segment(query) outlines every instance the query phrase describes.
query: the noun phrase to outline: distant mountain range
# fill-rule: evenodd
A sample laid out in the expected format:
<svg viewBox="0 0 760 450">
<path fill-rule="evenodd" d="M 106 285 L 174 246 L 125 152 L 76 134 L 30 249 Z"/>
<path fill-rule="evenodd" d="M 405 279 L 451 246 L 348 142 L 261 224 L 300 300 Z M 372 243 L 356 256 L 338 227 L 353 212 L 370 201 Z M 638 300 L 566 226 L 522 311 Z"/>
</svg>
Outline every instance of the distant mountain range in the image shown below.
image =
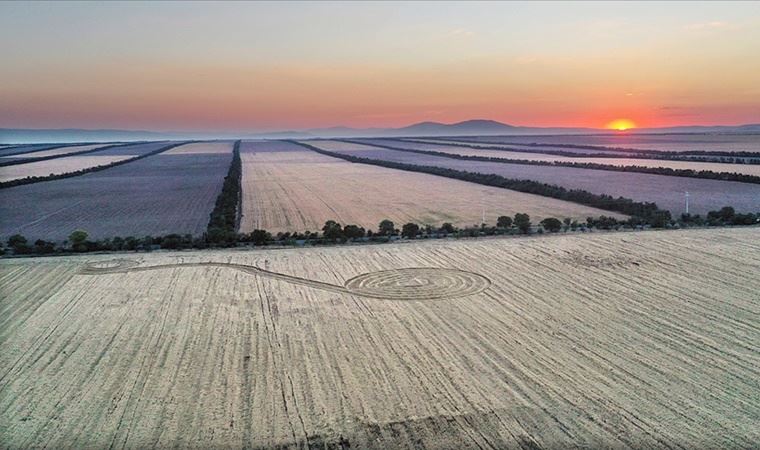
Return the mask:
<svg viewBox="0 0 760 450">
<path fill-rule="evenodd" d="M 617 133 L 613 130 L 590 128 L 545 127 L 529 127 L 515 126 L 491 120 L 478 119 L 449 124 L 434 122 L 422 122 L 399 128 L 360 128 L 337 127 L 302 130 L 251 133 L 175 132 L 162 132 L 131 130 L 44 129 L 0 129 L 0 143 L 106 142 L 121 141 L 203 139 L 306 138 L 353 137 L 447 136 L 508 135 L 586 134 Z M 760 133 L 760 123 L 734 126 L 684 126 L 657 128 L 640 128 L 626 131 L 629 133 Z"/>
</svg>

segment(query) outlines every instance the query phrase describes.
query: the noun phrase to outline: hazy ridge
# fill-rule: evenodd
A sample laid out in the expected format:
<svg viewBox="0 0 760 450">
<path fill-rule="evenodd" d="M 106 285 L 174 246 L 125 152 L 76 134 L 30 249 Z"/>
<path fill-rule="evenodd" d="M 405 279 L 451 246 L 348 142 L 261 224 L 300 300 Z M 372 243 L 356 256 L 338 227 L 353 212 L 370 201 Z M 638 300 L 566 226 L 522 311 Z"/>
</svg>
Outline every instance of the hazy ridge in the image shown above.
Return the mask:
<svg viewBox="0 0 760 450">
<path fill-rule="evenodd" d="M 616 133 L 607 129 L 559 127 L 529 127 L 515 126 L 491 120 L 479 119 L 447 124 L 428 121 L 398 128 L 366 128 L 334 127 L 303 130 L 289 130 L 265 132 L 164 132 L 141 130 L 97 129 L 28 129 L 0 128 L 0 143 L 10 144 L 39 143 L 97 142 L 196 139 L 202 140 L 215 139 L 337 137 L 389 137 L 412 136 L 464 136 L 487 135 L 523 135 Z M 685 126 L 654 128 L 641 128 L 627 131 L 630 133 L 760 133 L 760 123 L 731 126 Z"/>
</svg>

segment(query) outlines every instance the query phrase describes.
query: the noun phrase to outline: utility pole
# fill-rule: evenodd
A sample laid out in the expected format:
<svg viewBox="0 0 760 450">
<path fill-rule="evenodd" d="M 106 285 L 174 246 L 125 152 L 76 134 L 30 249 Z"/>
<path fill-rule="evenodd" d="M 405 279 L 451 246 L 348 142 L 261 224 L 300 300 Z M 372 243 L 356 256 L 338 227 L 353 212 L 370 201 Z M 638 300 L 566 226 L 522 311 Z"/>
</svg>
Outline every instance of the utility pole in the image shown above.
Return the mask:
<svg viewBox="0 0 760 450">
<path fill-rule="evenodd" d="M 688 216 L 689 212 L 689 199 L 690 195 L 688 191 L 686 191 L 685 194 L 685 212 Z"/>
</svg>

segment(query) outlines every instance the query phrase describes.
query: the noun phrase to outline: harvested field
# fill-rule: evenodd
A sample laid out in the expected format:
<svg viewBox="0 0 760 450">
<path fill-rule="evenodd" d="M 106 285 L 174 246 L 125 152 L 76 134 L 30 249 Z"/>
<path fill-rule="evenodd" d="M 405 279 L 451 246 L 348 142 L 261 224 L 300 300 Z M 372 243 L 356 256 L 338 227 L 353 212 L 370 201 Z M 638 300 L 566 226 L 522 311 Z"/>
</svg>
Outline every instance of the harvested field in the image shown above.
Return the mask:
<svg viewBox="0 0 760 450">
<path fill-rule="evenodd" d="M 109 264 L 109 255 L 0 261 L 0 442 L 11 448 L 279 447 L 378 448 L 753 448 L 760 439 L 760 325 L 758 228 L 596 234 L 525 239 L 491 239 L 289 250 L 185 252 L 123 255 L 124 261 Z M 443 296 L 454 286 L 462 286 L 456 295 Z"/>
<path fill-rule="evenodd" d="M 97 148 L 106 146 L 111 144 L 95 144 L 91 145 L 70 146 L 53 149 L 51 150 L 37 151 L 30 153 L 19 153 L 8 156 L 0 157 L 5 160 L 12 159 L 37 158 L 52 156 L 63 155 L 84 151 L 92 150 Z"/>
<path fill-rule="evenodd" d="M 582 220 L 589 216 L 612 215 L 619 218 L 624 217 L 609 212 L 555 199 L 496 188 L 431 175 L 400 171 L 361 164 L 352 164 L 337 158 L 328 157 L 290 143 L 246 142 L 240 147 L 243 166 L 243 212 L 240 230 L 246 233 L 258 228 L 272 232 L 289 231 L 319 231 L 327 220 L 335 220 L 342 224 L 356 224 L 375 231 L 381 219 L 390 219 L 399 227 L 408 222 L 439 226 L 446 221 L 458 226 L 480 224 L 485 207 L 487 222 L 494 224 L 499 215 L 513 215 L 519 212 L 527 213 L 537 222 L 546 217 L 569 217 Z"/>
<path fill-rule="evenodd" d="M 736 152 L 741 151 L 760 152 L 760 134 L 645 134 L 615 133 L 617 134 L 593 135 L 501 136 L 478 136 L 454 139 L 476 142 L 501 143 L 507 142 L 514 143 L 564 144 L 583 145 L 648 150 L 671 151 L 693 151 L 710 152 L 719 151 Z"/>
<path fill-rule="evenodd" d="M 233 143 L 235 142 L 202 142 L 200 143 L 192 143 L 176 147 L 163 154 L 167 155 L 192 154 L 230 154 Z"/>
<path fill-rule="evenodd" d="M 760 165 L 690 161 L 632 158 L 613 158 L 575 157 L 560 156 L 535 153 L 514 152 L 497 150 L 467 148 L 458 146 L 389 140 L 367 140 L 367 142 L 377 142 L 382 145 L 386 145 L 399 148 L 441 152 L 457 155 L 466 155 L 510 159 L 518 159 L 536 161 L 554 161 L 574 163 L 587 163 L 604 164 L 618 166 L 627 166 L 660 167 L 676 169 L 707 170 L 717 172 L 726 172 L 760 176 Z M 344 146 L 344 150 L 350 149 Z"/>
<path fill-rule="evenodd" d="M 497 147 L 508 149 L 516 149 L 532 151 L 539 153 L 543 151 L 574 153 L 583 154 L 599 154 L 603 155 L 614 154 L 619 154 L 624 157 L 626 152 L 612 150 L 612 149 L 576 148 L 568 147 L 563 147 L 558 145 L 554 146 L 547 144 L 539 146 L 534 146 L 526 144 L 487 142 L 465 140 L 439 139 L 420 139 L 414 138 L 405 142 L 413 142 L 435 144 L 443 145 L 448 144 L 462 144 L 467 145 Z M 377 140 L 377 142 L 382 144 L 383 140 Z M 375 140 L 362 139 L 370 142 Z M 397 142 L 394 140 L 387 142 Z"/>
<path fill-rule="evenodd" d="M 0 157 L 5 156 L 10 156 L 15 154 L 32 152 L 35 151 L 42 151 L 42 150 L 55 148 L 64 146 L 62 144 L 24 144 L 20 145 L 11 145 L 0 149 Z"/>
<path fill-rule="evenodd" d="M 145 154 L 171 144 L 171 141 L 153 141 L 155 142 L 139 143 L 108 148 L 101 151 L 96 152 L 97 155 L 118 156 L 128 155 L 133 156 Z"/>
<path fill-rule="evenodd" d="M 11 166 L 0 167 L 0 182 L 8 181 L 30 177 L 38 177 L 71 172 L 91 167 L 106 165 L 119 161 L 131 158 L 137 155 L 109 156 L 88 154 L 88 155 L 64 157 L 37 162 L 33 162 Z"/>
<path fill-rule="evenodd" d="M 562 186 L 571 189 L 579 189 L 598 194 L 606 194 L 616 197 L 621 196 L 638 201 L 655 202 L 661 208 L 670 210 L 676 217 L 685 211 L 684 192 L 690 192 L 690 213 L 695 214 L 704 214 L 728 205 L 743 213 L 760 211 L 760 185 L 737 182 L 636 173 L 562 167 L 537 166 L 461 160 L 378 148 L 371 150 L 363 147 L 357 150 L 332 150 L 346 155 L 412 164 L 434 166 L 488 174 L 495 174 L 514 179 L 525 179 Z M 325 141 L 309 141 L 310 145 L 325 149 Z"/>
<path fill-rule="evenodd" d="M 643 151 L 661 151 L 656 149 L 627 149 L 617 150 L 613 148 L 598 147 L 578 148 L 548 144 L 534 145 L 507 143 L 480 142 L 462 139 L 453 140 L 445 139 L 426 139 L 408 138 L 406 142 L 413 142 L 433 144 L 454 144 L 502 148 L 506 150 L 520 150 L 538 154 L 542 154 L 558 152 L 571 153 L 582 155 L 603 156 L 612 156 L 625 159 L 632 155 L 649 156 Z M 721 163 L 724 156 L 714 154 L 714 152 L 701 150 L 682 150 L 677 156 L 679 160 L 690 160 L 696 162 L 702 162 L 706 158 Z M 739 162 L 750 163 L 756 161 L 758 157 L 739 156 L 733 155 L 729 157 Z"/>
<path fill-rule="evenodd" d="M 74 229 L 84 229 L 94 238 L 155 235 L 174 233 L 199 235 L 204 232 L 230 163 L 232 144 L 228 144 L 229 153 L 201 154 L 155 155 L 119 166 L 75 177 L 8 188 L 0 190 L 0 237 L 4 238 L 19 232 L 30 239 L 64 240 Z M 148 148 L 152 151 L 168 144 L 162 143 Z"/>
<path fill-rule="evenodd" d="M 32 162 L 11 166 L 0 167 L 0 182 L 9 181 L 28 177 L 43 176 L 73 172 L 91 167 L 106 165 L 154 151 L 168 144 L 165 142 L 153 142 L 155 143 L 139 144 L 114 147 L 100 152 L 78 156 L 66 156 L 42 161 Z M 28 154 L 32 157 L 36 157 L 44 151 Z"/>
</svg>

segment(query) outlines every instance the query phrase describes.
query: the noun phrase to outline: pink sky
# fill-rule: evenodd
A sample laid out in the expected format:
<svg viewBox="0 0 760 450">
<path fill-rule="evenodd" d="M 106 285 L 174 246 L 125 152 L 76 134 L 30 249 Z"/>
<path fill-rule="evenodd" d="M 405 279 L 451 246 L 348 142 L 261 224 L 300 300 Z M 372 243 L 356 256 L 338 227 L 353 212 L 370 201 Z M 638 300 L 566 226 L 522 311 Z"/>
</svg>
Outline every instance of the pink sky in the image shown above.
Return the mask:
<svg viewBox="0 0 760 450">
<path fill-rule="evenodd" d="M 642 127 L 694 124 L 734 124 L 760 122 L 760 57 L 760 3 L 613 3 L 525 4 L 509 2 L 501 4 L 418 3 L 412 4 L 260 4 L 256 3 L 206 4 L 45 4 L 7 3 L 0 5 L 0 49 L 5 56 L 0 71 L 0 127 L 39 128 L 112 128 L 165 130 L 248 131 L 336 126 L 373 127 L 400 126 L 424 120 L 450 122 L 482 117 L 517 125 L 602 127 L 614 119 L 629 118 Z"/>
</svg>

